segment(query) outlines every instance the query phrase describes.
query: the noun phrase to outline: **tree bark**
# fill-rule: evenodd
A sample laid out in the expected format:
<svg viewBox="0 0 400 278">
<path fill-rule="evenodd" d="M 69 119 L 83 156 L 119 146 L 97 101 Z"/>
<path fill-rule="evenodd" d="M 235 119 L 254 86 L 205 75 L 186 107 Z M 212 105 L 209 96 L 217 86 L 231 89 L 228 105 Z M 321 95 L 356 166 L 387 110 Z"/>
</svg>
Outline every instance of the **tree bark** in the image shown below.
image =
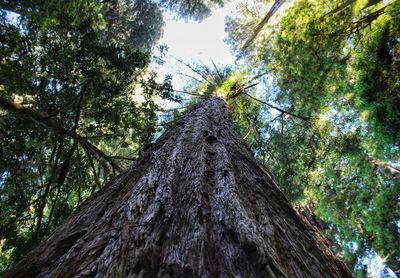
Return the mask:
<svg viewBox="0 0 400 278">
<path fill-rule="evenodd" d="M 242 51 L 246 51 L 246 50 L 253 42 L 270 19 L 279 9 L 285 2 L 287 0 L 275 0 L 275 1 L 270 9 L 261 21 L 255 28 L 253 32 L 246 42 L 245 43 L 242 48 Z"/>
<path fill-rule="evenodd" d="M 106 188 L 97 193 L 81 205 L 77 212 L 35 249 L 7 275 L 11 277 L 259 277 L 352 277 L 346 266 L 335 257 L 324 244 L 321 235 L 298 215 L 276 185 L 272 177 L 251 154 L 229 116 L 225 102 L 218 98 L 211 98 L 196 106 L 179 119 L 174 127 L 167 131 L 125 172 L 112 180 Z"/>
</svg>

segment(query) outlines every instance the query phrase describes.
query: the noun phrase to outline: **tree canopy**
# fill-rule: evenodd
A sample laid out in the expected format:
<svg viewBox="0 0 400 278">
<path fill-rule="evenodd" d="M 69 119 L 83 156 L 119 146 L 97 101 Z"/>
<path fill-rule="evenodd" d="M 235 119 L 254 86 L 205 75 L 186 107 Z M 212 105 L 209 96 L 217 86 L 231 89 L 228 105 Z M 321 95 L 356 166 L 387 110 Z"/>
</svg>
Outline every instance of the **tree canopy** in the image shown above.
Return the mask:
<svg viewBox="0 0 400 278">
<path fill-rule="evenodd" d="M 119 172 L 134 159 L 141 147 L 152 140 L 157 129 L 157 105 L 154 100 L 155 96 L 168 98 L 170 83 L 168 79 L 160 85 L 155 80 L 156 76 L 146 69 L 151 59 L 150 47 L 160 36 L 163 23 L 160 10 L 153 4 L 142 1 L 127 3 L 116 1 L 106 4 L 94 1 L 44 1 L 40 3 L 25 1 L 4 3 L 1 13 L 1 63 L 0 67 L 1 147 L 1 199 L 0 220 L 3 254 L 10 254 L 17 259 L 58 225 L 89 195 L 99 189 L 114 175 Z"/>
<path fill-rule="evenodd" d="M 118 0 L 108 1 L 88 0 L 56 1 L 0 0 L 0 270 L 7 269 L 58 226 L 86 199 L 105 185 L 114 176 L 128 167 L 180 113 L 197 101 L 217 95 L 225 99 L 235 122 L 257 159 L 265 164 L 299 212 L 327 236 L 332 249 L 347 262 L 358 276 L 365 275 L 364 260 L 376 252 L 393 271 L 399 271 L 400 248 L 399 244 L 400 138 L 400 1 L 354 0 L 238 1 L 237 12 L 225 20 L 229 44 L 240 62 L 236 67 L 203 66 L 180 61 L 195 77 L 181 90 L 172 87 L 172 76 L 168 75 L 161 81 L 151 64 L 162 63 L 165 47 L 156 44 L 162 36 L 164 24 L 163 12 L 167 10 L 186 20 L 201 20 L 228 1 Z M 161 99 L 180 104 L 180 109 L 162 109 Z"/>
<path fill-rule="evenodd" d="M 399 1 L 332 1 L 328 4 L 324 1 L 295 1 L 272 22 L 264 26 L 246 49 L 240 48 L 246 38 L 240 36 L 249 32 L 249 27 L 262 20 L 258 10 L 248 4 L 241 7 L 244 13 L 228 21 L 228 29 L 233 46 L 239 51 L 238 55 L 265 69 L 275 83 L 274 89 L 263 97 L 311 120 L 303 121 L 283 115 L 266 121 L 281 122 L 266 131 L 266 162 L 286 192 L 299 207 L 312 207 L 313 211 L 326 225 L 326 231 L 339 244 L 338 248 L 344 251 L 345 258 L 351 265 L 358 264 L 358 269 L 362 267 L 361 258 L 374 250 L 395 270 L 399 270 L 399 205 L 398 201 L 399 185 L 399 83 Z"/>
</svg>

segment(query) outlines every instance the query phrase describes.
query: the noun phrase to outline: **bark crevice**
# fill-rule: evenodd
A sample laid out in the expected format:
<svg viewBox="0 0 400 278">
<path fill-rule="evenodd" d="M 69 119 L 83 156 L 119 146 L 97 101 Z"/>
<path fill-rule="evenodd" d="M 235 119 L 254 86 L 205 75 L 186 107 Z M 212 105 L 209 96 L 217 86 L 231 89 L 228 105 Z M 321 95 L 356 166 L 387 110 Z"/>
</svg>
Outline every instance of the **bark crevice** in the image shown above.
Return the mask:
<svg viewBox="0 0 400 278">
<path fill-rule="evenodd" d="M 205 277 L 351 277 L 350 273 L 342 262 L 336 259 L 323 243 L 320 234 L 305 223 L 291 206 L 287 198 L 280 192 L 271 175 L 254 158 L 231 120 L 224 100 L 212 98 L 196 106 L 182 117 L 173 128 L 167 131 L 124 173 L 112 180 L 109 185 L 81 205 L 79 210 L 33 251 L 12 271 L 8 273 L 8 277 Z"/>
</svg>

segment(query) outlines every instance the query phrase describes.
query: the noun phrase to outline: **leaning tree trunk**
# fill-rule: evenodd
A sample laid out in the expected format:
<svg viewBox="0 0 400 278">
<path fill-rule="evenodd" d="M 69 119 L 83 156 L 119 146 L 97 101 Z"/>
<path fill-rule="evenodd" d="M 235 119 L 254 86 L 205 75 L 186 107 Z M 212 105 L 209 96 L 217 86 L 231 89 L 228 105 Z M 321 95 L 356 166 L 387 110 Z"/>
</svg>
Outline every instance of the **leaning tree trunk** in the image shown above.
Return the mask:
<svg viewBox="0 0 400 278">
<path fill-rule="evenodd" d="M 130 169 L 116 178 L 103 190 L 97 193 L 81 206 L 79 210 L 34 250 L 7 275 L 11 277 L 231 277 L 352 277 L 346 266 L 333 255 L 325 245 L 321 235 L 300 217 L 277 187 L 271 176 L 253 157 L 229 116 L 225 102 L 218 98 L 211 98 L 189 111 L 169 130 L 156 141 Z"/>
</svg>

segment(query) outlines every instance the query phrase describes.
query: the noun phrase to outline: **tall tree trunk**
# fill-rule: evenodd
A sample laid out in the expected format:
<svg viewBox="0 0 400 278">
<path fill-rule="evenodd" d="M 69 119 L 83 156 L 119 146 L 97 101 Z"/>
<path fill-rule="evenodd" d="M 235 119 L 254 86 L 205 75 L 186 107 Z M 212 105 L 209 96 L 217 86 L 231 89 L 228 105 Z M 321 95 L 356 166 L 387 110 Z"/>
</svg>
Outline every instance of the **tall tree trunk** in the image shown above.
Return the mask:
<svg viewBox="0 0 400 278">
<path fill-rule="evenodd" d="M 267 13 L 261 21 L 255 28 L 253 32 L 246 42 L 245 43 L 242 48 L 242 51 L 246 51 L 247 49 L 253 42 L 270 19 L 279 9 L 285 2 L 287 0 L 275 0 L 275 1 Z"/>
<path fill-rule="evenodd" d="M 324 244 L 321 235 L 299 217 L 286 198 L 277 187 L 270 174 L 254 159 L 230 118 L 224 101 L 218 98 L 211 98 L 198 105 L 179 119 L 174 127 L 166 132 L 124 173 L 117 177 L 104 189 L 82 204 L 77 213 L 72 216 L 9 273 L 9 277 L 230 277 L 352 277 L 346 266 L 333 255 Z"/>
</svg>

